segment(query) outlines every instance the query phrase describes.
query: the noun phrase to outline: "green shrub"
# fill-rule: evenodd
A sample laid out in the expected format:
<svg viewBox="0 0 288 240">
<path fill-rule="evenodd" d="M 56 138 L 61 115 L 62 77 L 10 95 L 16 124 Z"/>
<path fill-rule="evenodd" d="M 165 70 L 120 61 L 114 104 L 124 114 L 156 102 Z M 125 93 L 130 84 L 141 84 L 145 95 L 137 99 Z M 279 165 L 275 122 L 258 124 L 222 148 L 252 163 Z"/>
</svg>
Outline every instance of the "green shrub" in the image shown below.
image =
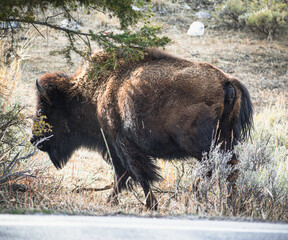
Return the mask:
<svg viewBox="0 0 288 240">
<path fill-rule="evenodd" d="M 6 153 L 13 152 L 15 148 L 15 145 L 17 145 L 20 136 L 23 135 L 23 129 L 25 125 L 25 117 L 23 113 L 24 108 L 17 104 L 13 104 L 10 106 L 5 106 L 1 100 L 0 98 L 0 154 L 0 158 L 4 156 L 5 156 Z"/>
<path fill-rule="evenodd" d="M 288 28 L 288 11 L 286 10 L 280 11 L 276 9 L 275 10 L 271 9 L 267 6 L 262 9 L 258 11 L 251 13 L 245 14 L 244 17 L 246 25 L 253 29 L 256 29 L 265 34 L 269 37 L 267 38 L 272 40 L 273 36 L 277 33 L 285 32 Z M 287 7 L 288 9 L 288 5 L 287 3 Z"/>
<path fill-rule="evenodd" d="M 25 109 L 24 107 L 18 104 L 13 104 L 6 106 L 3 104 L 4 100 L 0 98 L 0 187 L 4 184 L 9 183 L 13 183 L 13 181 L 25 175 L 28 171 L 22 170 L 24 169 L 20 167 L 21 161 L 25 160 L 30 154 L 26 155 L 30 147 L 28 140 L 27 142 L 28 136 L 24 128 L 27 126 L 27 120 L 24 113 Z"/>
<path fill-rule="evenodd" d="M 218 15 L 215 17 L 218 21 L 227 25 L 238 28 L 247 26 L 252 29 L 265 34 L 270 41 L 276 34 L 280 34 L 285 33 L 288 29 L 288 2 L 279 0 L 265 0 L 259 1 L 255 0 L 251 1 L 245 0 L 246 1 L 236 0 L 227 0 L 217 11 Z"/>
<path fill-rule="evenodd" d="M 247 10 L 247 6 L 246 5 L 243 1 L 239 0 L 227 0 L 226 3 L 220 6 L 217 11 L 218 15 L 216 18 L 219 21 L 231 27 L 235 27 L 237 28 L 242 26 L 242 22 L 238 20 L 240 20 L 240 16 L 244 14 Z"/>
</svg>

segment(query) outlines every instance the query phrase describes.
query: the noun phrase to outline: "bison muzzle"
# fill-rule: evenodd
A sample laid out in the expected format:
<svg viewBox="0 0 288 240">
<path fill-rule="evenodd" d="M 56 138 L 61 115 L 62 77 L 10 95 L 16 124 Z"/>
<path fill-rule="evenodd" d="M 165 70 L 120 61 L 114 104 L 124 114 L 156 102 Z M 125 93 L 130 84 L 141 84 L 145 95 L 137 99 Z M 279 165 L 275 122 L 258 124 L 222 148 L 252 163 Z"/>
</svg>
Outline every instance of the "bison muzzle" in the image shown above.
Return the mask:
<svg viewBox="0 0 288 240">
<path fill-rule="evenodd" d="M 117 68 L 110 71 L 101 73 L 94 71 L 93 64 L 87 63 L 74 74 L 70 76 L 60 72 L 46 74 L 36 80 L 36 86 L 38 91 L 37 112 L 34 124 L 34 130 L 44 116 L 46 124 L 50 127 L 49 131 L 42 130 L 32 137 L 31 142 L 35 144 L 43 137 L 51 136 L 48 140 L 41 143 L 40 150 L 47 152 L 56 168 L 62 168 L 67 162 L 75 150 L 83 146 L 101 152 L 103 157 L 114 165 L 115 172 L 115 186 L 109 198 L 112 201 L 125 186 L 129 177 L 142 186 L 146 197 L 146 206 L 150 209 L 157 209 L 157 201 L 150 188 L 153 182 L 162 179 L 155 164 L 155 158 L 172 159 L 183 159 L 187 157 L 193 157 L 201 161 L 203 153 L 209 151 L 213 139 L 217 139 L 217 143 L 222 145 L 223 150 L 233 150 L 234 145 L 248 137 L 252 124 L 252 106 L 249 94 L 245 86 L 236 78 L 207 63 L 197 63 L 176 57 L 156 49 L 148 49 L 144 58 L 138 61 L 127 63 L 122 62 Z M 100 63 L 109 57 L 104 52 L 100 51 L 93 55 L 94 62 Z M 237 160 L 234 154 L 230 164 L 236 164 Z"/>
</svg>

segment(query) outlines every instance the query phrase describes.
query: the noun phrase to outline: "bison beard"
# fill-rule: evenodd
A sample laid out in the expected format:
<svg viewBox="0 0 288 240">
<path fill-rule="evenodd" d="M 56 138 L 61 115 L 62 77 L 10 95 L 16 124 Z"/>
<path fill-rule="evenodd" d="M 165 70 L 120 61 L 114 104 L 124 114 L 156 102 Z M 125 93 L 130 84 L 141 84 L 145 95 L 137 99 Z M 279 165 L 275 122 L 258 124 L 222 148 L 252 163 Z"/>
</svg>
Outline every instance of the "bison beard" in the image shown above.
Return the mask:
<svg viewBox="0 0 288 240">
<path fill-rule="evenodd" d="M 65 166 L 69 159 L 72 155 L 76 148 L 70 145 L 61 143 L 61 145 L 50 148 L 47 152 L 52 162 L 57 169 L 60 169 Z"/>
<path fill-rule="evenodd" d="M 152 183 L 161 179 L 155 162 L 156 158 L 170 159 L 190 157 L 196 157 L 200 162 L 203 154 L 209 150 L 214 137 L 224 150 L 231 150 L 240 141 L 248 138 L 252 122 L 252 106 L 249 94 L 244 85 L 237 79 L 206 63 L 197 63 L 175 57 L 158 50 L 146 50 L 147 56 L 142 60 L 129 64 L 122 63 L 108 74 L 98 75 L 97 79 L 91 79 L 91 66 L 85 66 L 72 76 L 68 76 L 62 73 L 46 74 L 35 81 L 38 90 L 37 115 L 45 115 L 47 123 L 52 126 L 53 136 L 49 140 L 42 143 L 42 150 L 48 153 L 55 167 L 62 168 L 67 162 L 75 150 L 82 146 L 101 152 L 104 159 L 112 163 L 115 170 L 115 185 L 108 201 L 113 201 L 119 192 L 124 188 L 129 177 L 142 186 L 146 197 L 147 209 L 157 209 L 157 201 L 150 188 Z M 98 52 L 93 56 L 96 61 L 100 62 L 107 57 L 104 52 Z M 47 136 L 48 132 L 32 137 L 31 142 L 35 144 L 39 138 Z M 102 132 L 106 139 L 111 157 L 107 157 L 107 149 Z M 236 156 L 234 155 L 230 164 L 237 164 Z"/>
</svg>

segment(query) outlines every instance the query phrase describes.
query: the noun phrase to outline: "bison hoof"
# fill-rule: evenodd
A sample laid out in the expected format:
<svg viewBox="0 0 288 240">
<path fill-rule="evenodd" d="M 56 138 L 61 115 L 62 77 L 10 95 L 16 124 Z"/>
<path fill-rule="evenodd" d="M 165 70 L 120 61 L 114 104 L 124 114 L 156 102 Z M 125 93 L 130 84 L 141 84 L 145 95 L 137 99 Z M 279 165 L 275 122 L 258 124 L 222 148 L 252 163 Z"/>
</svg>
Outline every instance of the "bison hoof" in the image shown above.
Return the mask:
<svg viewBox="0 0 288 240">
<path fill-rule="evenodd" d="M 114 190 L 108 197 L 106 202 L 112 205 L 112 206 L 116 206 L 119 205 L 118 197 L 117 194 L 115 194 Z"/>
</svg>

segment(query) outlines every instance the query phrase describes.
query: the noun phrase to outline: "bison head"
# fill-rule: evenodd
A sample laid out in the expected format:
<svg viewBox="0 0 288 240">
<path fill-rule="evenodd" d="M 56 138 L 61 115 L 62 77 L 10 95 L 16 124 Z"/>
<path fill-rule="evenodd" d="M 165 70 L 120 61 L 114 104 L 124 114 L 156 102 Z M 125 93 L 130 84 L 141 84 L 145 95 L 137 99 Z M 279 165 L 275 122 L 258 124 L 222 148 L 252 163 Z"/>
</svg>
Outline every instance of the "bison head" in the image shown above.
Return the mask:
<svg viewBox="0 0 288 240">
<path fill-rule="evenodd" d="M 47 152 L 49 156 L 56 168 L 61 168 L 65 165 L 75 149 L 77 148 L 77 136 L 71 125 L 73 125 L 72 121 L 71 111 L 68 111 L 69 105 L 69 101 L 66 95 L 56 84 L 48 84 L 53 81 L 53 76 L 47 77 L 41 77 L 40 81 L 36 80 L 36 86 L 38 93 L 36 113 L 33 126 L 31 143 L 36 146 L 42 151 Z"/>
</svg>

